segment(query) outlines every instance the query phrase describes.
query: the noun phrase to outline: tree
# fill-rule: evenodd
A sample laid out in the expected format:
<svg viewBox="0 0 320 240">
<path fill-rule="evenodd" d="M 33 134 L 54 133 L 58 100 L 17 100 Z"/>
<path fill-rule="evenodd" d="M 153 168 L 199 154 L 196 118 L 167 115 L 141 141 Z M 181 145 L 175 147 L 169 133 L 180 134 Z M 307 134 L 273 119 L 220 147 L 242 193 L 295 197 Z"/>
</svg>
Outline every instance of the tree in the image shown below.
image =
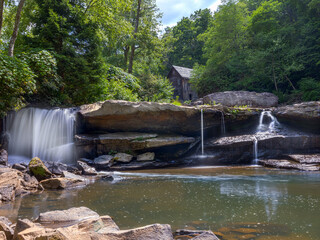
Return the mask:
<svg viewBox="0 0 320 240">
<path fill-rule="evenodd" d="M 15 21 L 14 26 L 14 28 L 11 39 L 10 40 L 9 46 L 8 53 L 9 56 L 13 56 L 14 48 L 15 44 L 18 34 L 19 28 L 21 17 L 22 10 L 25 2 L 25 0 L 20 0 L 19 4 L 18 5 Z"/>
</svg>

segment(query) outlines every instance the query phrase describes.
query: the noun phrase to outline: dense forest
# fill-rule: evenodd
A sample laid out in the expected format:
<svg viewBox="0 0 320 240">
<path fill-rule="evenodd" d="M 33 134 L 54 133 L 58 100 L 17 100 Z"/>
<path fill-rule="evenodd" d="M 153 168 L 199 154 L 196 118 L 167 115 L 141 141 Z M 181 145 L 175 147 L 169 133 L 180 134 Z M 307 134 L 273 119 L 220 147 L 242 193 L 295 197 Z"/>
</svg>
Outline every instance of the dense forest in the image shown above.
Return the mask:
<svg viewBox="0 0 320 240">
<path fill-rule="evenodd" d="M 35 103 L 40 102 L 56 106 L 70 106 L 110 99 L 121 99 L 133 101 L 151 101 L 170 102 L 173 97 L 173 89 L 166 76 L 171 66 L 176 65 L 193 68 L 192 84 L 201 96 L 212 92 L 230 90 L 268 91 L 277 94 L 282 102 L 320 100 L 320 0 L 224 0 L 214 14 L 208 9 L 195 11 L 190 17 L 185 17 L 178 22 L 176 26 L 161 31 L 161 15 L 154 0 L 15 0 L 0 0 L 0 115 L 12 109 L 18 109 L 27 103 Z"/>
</svg>

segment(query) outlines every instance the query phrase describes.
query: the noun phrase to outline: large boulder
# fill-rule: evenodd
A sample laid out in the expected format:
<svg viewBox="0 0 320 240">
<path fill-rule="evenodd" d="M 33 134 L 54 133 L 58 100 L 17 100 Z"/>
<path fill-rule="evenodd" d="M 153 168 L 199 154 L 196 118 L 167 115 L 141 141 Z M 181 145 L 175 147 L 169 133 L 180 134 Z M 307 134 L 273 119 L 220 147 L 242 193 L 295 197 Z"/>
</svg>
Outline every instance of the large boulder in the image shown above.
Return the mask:
<svg viewBox="0 0 320 240">
<path fill-rule="evenodd" d="M 0 168 L 0 202 L 13 201 L 15 198 L 17 196 L 28 193 L 37 191 L 37 190 L 41 189 L 41 185 L 39 185 L 38 181 L 33 177 L 32 177 L 26 173 L 23 173 L 17 170 L 9 168 Z"/>
<path fill-rule="evenodd" d="M 64 189 L 77 187 L 86 185 L 85 181 L 79 179 L 65 178 L 49 178 L 51 179 L 47 179 L 40 182 L 45 189 Z"/>
<path fill-rule="evenodd" d="M 78 126 L 81 125 L 82 132 L 94 132 L 98 131 L 109 132 L 140 132 L 163 133 L 172 133 L 188 135 L 198 135 L 200 131 L 200 109 L 195 107 L 179 106 L 165 103 L 145 102 L 132 102 L 116 100 L 110 100 L 81 106 L 79 111 Z M 211 121 L 206 121 L 204 127 L 207 128 L 213 126 L 220 125 L 220 120 L 221 114 L 218 110 L 212 109 L 206 109 L 206 117 Z"/>
<path fill-rule="evenodd" d="M 277 106 L 278 102 L 278 97 L 271 93 L 263 92 L 265 93 L 260 93 L 244 91 L 227 91 L 225 92 L 219 92 L 213 93 L 208 95 L 203 98 L 204 104 L 210 104 L 215 103 L 220 104 L 231 107 L 234 106 L 241 106 L 246 105 L 252 107 L 268 108 Z"/>
<path fill-rule="evenodd" d="M 289 105 L 277 108 L 273 113 L 278 119 L 278 120 L 295 128 L 300 130 L 302 129 L 307 130 L 313 133 L 320 133 L 320 101 L 316 102 L 306 102 L 297 104 Z"/>
<path fill-rule="evenodd" d="M 173 240 L 173 238 L 170 225 L 162 224 L 154 224 L 138 228 L 126 230 L 120 230 L 119 228 L 110 216 L 100 216 L 93 211 L 85 207 L 80 207 L 62 211 L 53 211 L 40 214 L 36 224 L 26 220 L 18 220 L 14 235 L 16 239 L 22 240 L 37 239 L 52 239 L 75 240 L 73 239 L 82 240 L 92 239 L 101 240 L 130 240 L 134 239 L 141 240 Z"/>
<path fill-rule="evenodd" d="M 86 163 L 82 161 L 77 161 L 77 164 L 83 175 L 85 175 L 94 176 L 98 174 L 96 170 L 94 169 L 96 168 L 91 167 Z"/>
<path fill-rule="evenodd" d="M 63 210 L 51 211 L 43 213 L 40 214 L 38 220 L 37 218 L 37 222 L 44 226 L 53 226 L 50 224 L 53 224 L 60 227 L 65 226 L 71 225 L 79 222 L 85 220 L 93 218 L 98 218 L 99 216 L 97 213 L 86 207 L 81 207 L 77 208 L 75 207 L 67 210 Z"/>
<path fill-rule="evenodd" d="M 8 154 L 6 150 L 2 149 L 0 151 L 0 165 L 4 165 L 7 166 L 8 164 Z"/>
<path fill-rule="evenodd" d="M 0 232 L 4 232 L 5 234 L 6 239 L 10 240 L 11 239 L 13 238 L 14 231 L 10 225 L 11 225 L 11 222 L 6 218 L 1 216 L 0 219 Z"/>
<path fill-rule="evenodd" d="M 39 181 L 46 179 L 51 178 L 52 174 L 45 165 L 38 157 L 34 157 L 29 163 L 29 169 L 30 171 L 37 179 Z"/>
</svg>

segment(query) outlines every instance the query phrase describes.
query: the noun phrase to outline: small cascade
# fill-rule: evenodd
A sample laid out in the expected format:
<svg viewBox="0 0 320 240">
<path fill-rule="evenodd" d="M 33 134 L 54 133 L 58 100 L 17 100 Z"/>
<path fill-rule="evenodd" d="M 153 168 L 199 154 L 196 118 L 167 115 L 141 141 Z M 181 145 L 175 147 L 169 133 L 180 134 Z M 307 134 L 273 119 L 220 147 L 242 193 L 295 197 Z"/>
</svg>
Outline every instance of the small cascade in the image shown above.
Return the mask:
<svg viewBox="0 0 320 240">
<path fill-rule="evenodd" d="M 8 137 L 9 143 L 8 147 L 9 161 L 11 157 L 12 162 L 16 162 L 22 159 L 29 159 L 34 157 L 38 157 L 42 160 L 57 162 L 71 162 L 74 158 L 74 124 L 75 118 L 72 109 L 55 109 L 51 110 L 32 108 L 26 108 L 14 113 L 9 114 L 5 119 L 5 130 Z"/>
<path fill-rule="evenodd" d="M 203 114 L 203 109 L 201 109 L 201 145 L 202 155 L 204 155 L 204 129 Z"/>
<path fill-rule="evenodd" d="M 275 131 L 276 129 L 280 124 L 276 118 L 271 113 L 271 111 L 269 111 L 263 110 L 260 115 L 259 122 L 259 124 L 257 128 L 257 132 L 268 132 Z M 264 124 L 263 121 L 265 116 L 267 116 L 271 120 L 269 124 Z"/>
<path fill-rule="evenodd" d="M 256 165 L 257 165 L 258 161 L 258 141 L 256 137 L 254 135 L 253 140 L 253 164 Z"/>
<path fill-rule="evenodd" d="M 225 136 L 226 132 L 225 123 L 224 117 L 224 113 L 225 112 L 221 111 L 221 135 L 224 136 Z"/>
</svg>

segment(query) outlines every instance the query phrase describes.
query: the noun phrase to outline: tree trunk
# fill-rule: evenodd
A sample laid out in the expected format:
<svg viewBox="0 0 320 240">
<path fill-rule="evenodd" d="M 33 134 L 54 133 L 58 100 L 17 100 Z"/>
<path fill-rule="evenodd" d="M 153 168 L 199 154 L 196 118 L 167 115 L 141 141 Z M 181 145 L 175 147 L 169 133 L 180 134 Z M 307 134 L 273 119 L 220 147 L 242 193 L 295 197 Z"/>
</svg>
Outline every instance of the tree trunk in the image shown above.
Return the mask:
<svg viewBox="0 0 320 240">
<path fill-rule="evenodd" d="M 1 34 L 3 22 L 3 18 L 4 4 L 4 0 L 0 0 L 0 36 L 1 38 Z"/>
<path fill-rule="evenodd" d="M 125 70 L 127 68 L 128 62 L 128 58 L 130 47 L 129 46 L 125 46 L 124 51 L 124 56 Z"/>
<path fill-rule="evenodd" d="M 9 56 L 13 56 L 15 42 L 17 38 L 19 29 L 19 26 L 21 18 L 22 9 L 25 2 L 25 0 L 20 0 L 17 10 L 17 12 L 15 22 L 14 28 L 12 36 L 10 40 L 8 54 Z"/>
<path fill-rule="evenodd" d="M 131 45 L 131 50 L 129 60 L 128 73 L 132 73 L 133 65 L 134 56 L 136 48 L 135 46 L 136 44 L 136 35 L 138 31 L 140 15 L 141 7 L 141 0 L 138 0 L 137 13 L 135 21 L 135 27 L 133 36 L 134 40 L 132 44 Z"/>
<path fill-rule="evenodd" d="M 274 64 L 274 60 L 272 57 L 272 65 L 273 79 L 276 91 L 277 93 L 278 91 L 278 87 L 276 78 L 275 73 Z"/>
</svg>

